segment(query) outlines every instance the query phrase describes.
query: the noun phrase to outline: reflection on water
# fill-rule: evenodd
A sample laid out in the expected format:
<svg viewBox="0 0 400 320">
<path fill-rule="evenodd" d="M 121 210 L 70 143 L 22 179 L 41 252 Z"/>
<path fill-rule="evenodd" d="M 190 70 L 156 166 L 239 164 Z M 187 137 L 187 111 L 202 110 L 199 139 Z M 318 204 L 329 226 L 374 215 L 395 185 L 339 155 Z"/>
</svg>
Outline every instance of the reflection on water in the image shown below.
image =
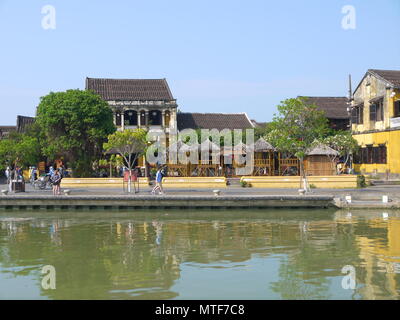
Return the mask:
<svg viewBox="0 0 400 320">
<path fill-rule="evenodd" d="M 50 212 L 36 213 L 4 212 L 0 214 L 0 298 L 45 299 L 399 299 L 400 249 L 400 212 L 356 212 L 320 210 L 300 210 L 212 211 L 198 211 L 190 212 L 180 211 L 151 212 L 147 211 L 121 212 Z M 41 268 L 45 265 L 53 265 L 56 270 L 56 290 L 44 290 L 41 286 L 42 277 Z M 356 289 L 343 289 L 342 282 L 344 275 L 340 272 L 345 265 L 354 266 L 356 273 Z"/>
</svg>

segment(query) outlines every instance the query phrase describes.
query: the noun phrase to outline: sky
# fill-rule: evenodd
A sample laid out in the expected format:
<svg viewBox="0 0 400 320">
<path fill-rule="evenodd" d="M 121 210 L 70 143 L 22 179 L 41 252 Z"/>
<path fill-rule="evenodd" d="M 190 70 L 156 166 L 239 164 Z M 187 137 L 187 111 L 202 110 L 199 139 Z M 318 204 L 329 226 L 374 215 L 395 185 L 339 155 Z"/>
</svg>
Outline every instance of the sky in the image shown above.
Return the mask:
<svg viewBox="0 0 400 320">
<path fill-rule="evenodd" d="M 400 69 L 400 45 L 399 36 L 400 14 L 400 0 L 200 0 L 155 0 L 151 1 L 121 0 L 45 0 L 0 0 L 0 31 L 1 37 L 0 58 L 0 125 L 15 125 L 17 115 L 34 116 L 41 97 L 52 91 L 64 91 L 68 89 L 85 89 L 85 77 L 120 78 L 166 78 L 181 112 L 247 112 L 250 118 L 261 122 L 271 120 L 280 101 L 300 95 L 313 96 L 346 96 L 348 92 L 348 75 L 352 74 L 353 90 L 368 69 Z M 45 10 L 47 5 L 54 9 L 55 15 Z M 352 6 L 352 11 L 345 11 L 346 6 Z"/>
</svg>

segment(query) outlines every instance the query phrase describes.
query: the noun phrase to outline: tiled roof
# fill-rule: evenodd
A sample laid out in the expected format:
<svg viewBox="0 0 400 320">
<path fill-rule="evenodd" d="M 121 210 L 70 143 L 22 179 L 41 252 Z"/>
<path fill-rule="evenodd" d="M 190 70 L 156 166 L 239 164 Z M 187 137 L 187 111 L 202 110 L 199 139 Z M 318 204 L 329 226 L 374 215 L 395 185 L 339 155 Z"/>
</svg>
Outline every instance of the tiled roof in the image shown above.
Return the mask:
<svg viewBox="0 0 400 320">
<path fill-rule="evenodd" d="M 391 84 L 396 88 L 400 88 L 400 70 L 383 70 L 373 69 L 369 69 L 368 72 L 377 75 L 385 80 Z"/>
<path fill-rule="evenodd" d="M 3 137 L 7 136 L 10 132 L 16 131 L 16 126 L 0 126 L 0 140 Z"/>
<path fill-rule="evenodd" d="M 253 122 L 254 127 L 259 128 L 265 128 L 268 123 L 269 122 L 259 122 L 253 119 L 251 119 L 252 124 Z"/>
<path fill-rule="evenodd" d="M 20 132 L 24 133 L 30 125 L 34 123 L 35 119 L 34 117 L 20 116 L 19 114 L 17 117 L 17 125 L 16 127 L 18 132 Z"/>
<path fill-rule="evenodd" d="M 245 113 L 230 114 L 218 113 L 177 113 L 177 120 L 178 130 L 181 130 L 189 128 L 196 129 L 216 129 L 220 130 L 227 129 L 241 129 L 254 128 L 252 123 Z"/>
<path fill-rule="evenodd" d="M 105 100 L 125 100 L 129 101 L 132 100 L 136 101 L 157 100 L 162 100 L 166 101 L 170 100 L 174 100 L 168 85 L 166 79 L 115 79 L 93 78 L 86 78 L 86 89 L 91 90 L 97 93 Z"/>
<path fill-rule="evenodd" d="M 349 117 L 347 110 L 348 105 L 347 104 L 348 100 L 347 97 L 304 97 L 307 98 L 307 103 L 314 104 L 318 106 L 319 110 L 325 111 L 325 114 L 328 119 L 348 119 Z"/>
</svg>

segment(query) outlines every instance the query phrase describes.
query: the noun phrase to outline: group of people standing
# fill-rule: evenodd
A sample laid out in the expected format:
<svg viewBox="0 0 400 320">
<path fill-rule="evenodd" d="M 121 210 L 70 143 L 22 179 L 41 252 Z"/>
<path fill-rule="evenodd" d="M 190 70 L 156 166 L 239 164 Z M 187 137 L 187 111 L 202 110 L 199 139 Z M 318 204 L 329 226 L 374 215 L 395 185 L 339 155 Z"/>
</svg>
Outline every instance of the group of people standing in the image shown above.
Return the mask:
<svg viewBox="0 0 400 320">
<path fill-rule="evenodd" d="M 50 177 L 50 181 L 52 185 L 53 191 L 53 195 L 60 195 L 61 193 L 61 189 L 60 187 L 62 178 L 63 178 L 62 170 L 60 170 L 60 168 L 55 169 L 55 171 L 53 167 L 50 167 L 49 173 Z"/>
<path fill-rule="evenodd" d="M 61 181 L 63 177 L 64 173 L 63 167 L 55 169 L 51 166 L 48 173 L 46 174 L 52 186 L 53 190 L 53 195 L 60 195 L 61 193 L 60 189 Z M 11 193 L 12 189 L 12 182 L 24 182 L 23 172 L 21 167 L 16 166 L 13 168 L 8 166 L 5 171 L 5 175 L 7 180 L 7 184 Z M 38 170 L 34 165 L 29 168 L 29 180 L 32 185 L 37 181 L 39 175 Z"/>
<path fill-rule="evenodd" d="M 11 184 L 10 183 L 12 180 L 19 181 L 23 180 L 23 176 L 22 169 L 19 167 L 17 166 L 14 168 L 7 167 L 5 171 L 6 178 L 7 180 L 7 184 Z"/>
</svg>

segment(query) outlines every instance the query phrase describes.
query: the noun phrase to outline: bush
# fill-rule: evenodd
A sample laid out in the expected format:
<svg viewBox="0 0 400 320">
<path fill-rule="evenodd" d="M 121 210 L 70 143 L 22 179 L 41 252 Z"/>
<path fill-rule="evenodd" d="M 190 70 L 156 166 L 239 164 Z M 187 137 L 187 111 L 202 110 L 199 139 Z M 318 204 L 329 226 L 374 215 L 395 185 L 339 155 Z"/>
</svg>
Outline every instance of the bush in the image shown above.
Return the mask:
<svg viewBox="0 0 400 320">
<path fill-rule="evenodd" d="M 357 178 L 357 187 L 360 188 L 365 188 L 367 186 L 365 176 L 363 175 L 358 175 Z"/>
<path fill-rule="evenodd" d="M 312 184 L 309 185 L 310 189 L 316 189 L 317 188 L 316 185 Z"/>
<path fill-rule="evenodd" d="M 245 188 L 246 186 L 247 188 L 247 184 L 248 185 L 246 181 L 242 180 L 240 181 L 241 187 Z"/>
</svg>

